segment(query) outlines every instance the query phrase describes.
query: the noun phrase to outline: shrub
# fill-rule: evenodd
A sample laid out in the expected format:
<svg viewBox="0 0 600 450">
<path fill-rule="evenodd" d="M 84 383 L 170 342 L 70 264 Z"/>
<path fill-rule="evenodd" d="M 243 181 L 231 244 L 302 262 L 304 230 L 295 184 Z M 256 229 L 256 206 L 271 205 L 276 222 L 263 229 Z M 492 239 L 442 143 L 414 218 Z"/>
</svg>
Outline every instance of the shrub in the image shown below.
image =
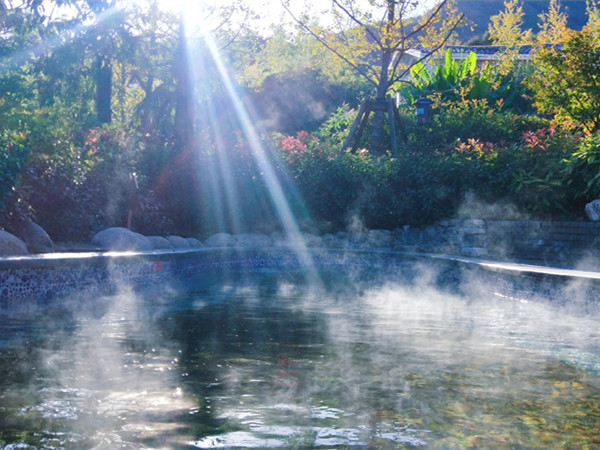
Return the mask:
<svg viewBox="0 0 600 450">
<path fill-rule="evenodd" d="M 464 100 L 459 102 L 441 104 L 438 108 L 431 124 L 427 126 L 418 125 L 414 119 L 412 111 L 404 111 L 403 117 L 410 150 L 447 150 L 454 147 L 461 142 L 466 142 L 471 139 L 503 145 L 513 142 L 518 142 L 522 133 L 528 130 L 541 128 L 546 125 L 546 121 L 537 117 L 518 115 L 502 109 L 502 101 L 497 107 L 491 107 L 486 100 Z"/>
<path fill-rule="evenodd" d="M 578 149 L 570 155 L 566 162 L 566 167 L 564 173 L 565 180 L 569 187 L 574 202 L 580 206 L 594 199 L 600 198 L 600 133 L 594 133 L 580 140 Z"/>
<path fill-rule="evenodd" d="M 411 142 L 394 158 L 388 153 L 376 159 L 365 149 L 352 153 L 341 153 L 337 145 L 333 146 L 319 136 L 301 132 L 293 136 L 277 136 L 275 143 L 309 211 L 320 223 L 336 228 L 343 228 L 357 216 L 366 227 L 390 229 L 407 224 L 421 226 L 454 216 L 466 196 L 471 195 L 488 203 L 510 203 L 526 213 L 542 218 L 571 216 L 577 207 L 565 186 L 565 160 L 577 150 L 581 136 L 567 123 L 558 126 L 540 118 L 517 117 L 505 112 L 487 112 L 482 103 L 469 102 L 449 110 L 446 130 L 440 115 L 430 128 L 420 127 L 405 120 L 406 129 L 411 131 Z M 459 127 L 460 118 L 465 119 L 465 128 Z M 600 180 L 597 187 L 600 195 Z"/>
<path fill-rule="evenodd" d="M 600 83 L 598 79 L 598 61 L 600 54 L 600 38 L 596 32 L 584 28 L 581 32 L 575 32 L 565 41 L 563 46 L 542 48 L 534 57 L 534 62 L 538 70 L 529 78 L 529 83 L 534 91 L 534 97 L 535 105 L 540 112 L 554 114 L 558 120 L 573 120 L 588 131 L 600 129 Z"/>
<path fill-rule="evenodd" d="M 75 138 L 65 131 L 42 127 L 43 123 L 38 121 L 36 128 L 32 128 L 26 138 L 26 144 L 29 150 L 28 159 L 20 175 L 21 202 L 30 206 L 31 213 L 54 240 L 71 241 L 87 240 L 94 231 L 107 226 L 124 225 L 127 212 L 127 199 L 130 165 L 135 163 L 135 150 L 132 146 L 129 133 L 117 127 L 94 128 L 81 137 L 77 136 L 80 143 L 75 144 Z"/>
<path fill-rule="evenodd" d="M 31 209 L 25 200 L 28 196 L 28 187 L 25 183 L 21 182 L 21 174 L 25 168 L 29 152 L 29 149 L 26 142 L 26 134 L 23 132 L 16 133 L 5 130 L 0 132 L 0 214 L 1 222 L 10 228 L 12 223 L 21 222 L 27 219 L 32 213 Z"/>
</svg>

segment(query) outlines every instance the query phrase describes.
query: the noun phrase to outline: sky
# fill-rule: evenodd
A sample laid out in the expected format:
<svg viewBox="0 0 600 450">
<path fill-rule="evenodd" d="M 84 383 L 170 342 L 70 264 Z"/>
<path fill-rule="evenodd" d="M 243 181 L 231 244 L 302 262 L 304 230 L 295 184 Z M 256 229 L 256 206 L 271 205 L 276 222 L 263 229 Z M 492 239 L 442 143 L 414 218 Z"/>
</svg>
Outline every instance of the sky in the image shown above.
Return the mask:
<svg viewBox="0 0 600 450">
<path fill-rule="evenodd" d="M 273 25 L 287 24 L 292 25 L 293 21 L 289 14 L 282 5 L 280 0 L 250 0 L 245 3 L 260 15 L 260 20 L 255 24 L 267 31 Z M 311 16 L 318 16 L 323 24 L 328 24 L 326 11 L 330 10 L 332 2 L 329 0 L 290 0 L 290 8 L 295 14 L 299 16 L 304 12 L 309 12 Z M 171 8 L 180 8 L 182 5 L 191 11 L 199 10 L 203 5 L 208 8 L 211 5 L 221 5 L 226 4 L 227 0 L 161 0 L 164 7 Z M 418 0 L 427 7 L 433 6 L 437 0 Z M 357 0 L 357 4 L 364 8 L 368 8 L 370 3 L 366 0 Z M 380 7 L 374 11 L 383 11 Z"/>
</svg>

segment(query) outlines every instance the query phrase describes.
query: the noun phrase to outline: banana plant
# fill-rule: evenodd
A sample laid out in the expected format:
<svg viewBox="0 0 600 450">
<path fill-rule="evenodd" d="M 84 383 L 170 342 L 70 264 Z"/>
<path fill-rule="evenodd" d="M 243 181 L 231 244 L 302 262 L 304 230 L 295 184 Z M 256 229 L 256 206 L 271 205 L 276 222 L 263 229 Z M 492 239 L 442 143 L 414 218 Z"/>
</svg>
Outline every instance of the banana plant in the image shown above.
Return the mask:
<svg viewBox="0 0 600 450">
<path fill-rule="evenodd" d="M 443 99 L 456 99 L 460 88 L 464 86 L 467 80 L 471 80 L 471 87 L 468 94 L 469 98 L 485 98 L 491 86 L 489 79 L 491 72 L 487 67 L 479 76 L 475 76 L 477 58 L 475 52 L 470 52 L 460 64 L 452 57 L 452 53 L 449 48 L 445 54 L 444 63 L 430 69 L 421 62 L 416 63 L 411 69 L 412 83 L 401 90 L 401 94 L 412 103 L 415 99 L 428 96 L 434 93 L 440 93 Z"/>
</svg>

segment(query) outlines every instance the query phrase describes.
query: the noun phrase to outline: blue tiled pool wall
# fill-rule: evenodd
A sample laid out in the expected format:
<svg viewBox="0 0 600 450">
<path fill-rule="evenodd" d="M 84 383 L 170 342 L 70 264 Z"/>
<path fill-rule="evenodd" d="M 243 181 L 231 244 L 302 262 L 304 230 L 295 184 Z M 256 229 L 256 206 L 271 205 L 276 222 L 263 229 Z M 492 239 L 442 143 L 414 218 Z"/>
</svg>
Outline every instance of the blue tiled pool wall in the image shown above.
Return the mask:
<svg viewBox="0 0 600 450">
<path fill-rule="evenodd" d="M 77 294 L 112 293 L 124 287 L 136 289 L 158 289 L 173 286 L 181 289 L 191 285 L 200 284 L 205 280 L 264 270 L 290 271 L 299 270 L 305 265 L 297 254 L 291 251 L 222 250 L 200 250 L 195 252 L 113 256 L 98 256 L 91 258 L 80 258 L 75 255 L 72 259 L 25 261 L 3 261 L 0 265 L 0 307 L 10 307 L 25 301 L 43 304 L 53 299 Z M 364 270 L 378 270 L 391 271 L 399 268 L 402 260 L 391 255 L 362 253 L 356 254 L 332 251 L 315 254 L 312 259 L 316 270 L 333 269 L 349 272 Z"/>
<path fill-rule="evenodd" d="M 265 271 L 304 272 L 306 261 L 293 251 L 279 250 L 199 250 L 195 252 L 112 256 L 101 255 L 91 258 L 5 262 L 0 263 L 0 309 L 12 309 L 25 303 L 43 305 L 53 300 L 77 295 L 92 298 L 100 294 L 112 294 L 124 288 L 139 290 L 184 289 L 196 289 L 206 284 L 229 277 L 234 279 L 241 274 Z M 419 278 L 423 266 L 435 267 L 435 278 L 431 282 L 459 292 L 464 274 L 477 276 L 481 285 L 488 289 L 500 292 L 504 295 L 526 295 L 528 291 L 546 292 L 550 295 L 556 295 L 560 282 L 542 277 L 526 277 L 482 271 L 472 267 L 466 268 L 454 262 L 426 260 L 389 252 L 349 252 L 325 250 L 313 253 L 310 263 L 317 272 L 329 271 L 344 274 L 363 275 L 367 272 L 389 280 L 402 278 L 408 280 Z M 591 298 L 597 294 L 595 289 L 590 292 Z"/>
</svg>

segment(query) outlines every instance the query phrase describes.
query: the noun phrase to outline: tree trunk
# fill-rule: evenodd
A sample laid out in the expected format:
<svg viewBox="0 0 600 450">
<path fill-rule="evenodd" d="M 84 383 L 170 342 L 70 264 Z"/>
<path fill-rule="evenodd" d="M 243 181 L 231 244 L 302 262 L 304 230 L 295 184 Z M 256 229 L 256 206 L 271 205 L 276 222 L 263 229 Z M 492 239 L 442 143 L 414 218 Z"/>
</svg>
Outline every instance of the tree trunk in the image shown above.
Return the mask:
<svg viewBox="0 0 600 450">
<path fill-rule="evenodd" d="M 377 93 L 374 108 L 374 115 L 373 126 L 371 134 L 371 152 L 375 155 L 380 155 L 383 151 L 383 135 L 384 131 L 385 115 L 387 111 L 386 95 L 389 87 L 389 69 L 392 61 L 393 53 L 390 38 L 393 32 L 396 0 L 387 0 L 387 4 L 386 35 L 381 37 L 384 42 L 382 48 L 381 69 L 377 87 Z"/>
<path fill-rule="evenodd" d="M 103 124 L 111 122 L 112 118 L 111 102 L 112 92 L 112 66 L 109 58 L 99 54 L 96 61 L 96 109 L 98 120 Z"/>
<path fill-rule="evenodd" d="M 180 150 L 186 148 L 192 143 L 193 129 L 193 104 L 191 96 L 189 65 L 183 15 L 180 20 L 180 37 L 176 65 L 175 109 L 174 128 L 177 143 Z"/>
<path fill-rule="evenodd" d="M 383 138 L 385 118 L 385 114 L 387 107 L 385 103 L 385 96 L 382 100 L 378 97 L 375 101 L 374 106 L 374 115 L 371 134 L 371 152 L 375 155 L 381 155 L 383 151 Z"/>
</svg>

